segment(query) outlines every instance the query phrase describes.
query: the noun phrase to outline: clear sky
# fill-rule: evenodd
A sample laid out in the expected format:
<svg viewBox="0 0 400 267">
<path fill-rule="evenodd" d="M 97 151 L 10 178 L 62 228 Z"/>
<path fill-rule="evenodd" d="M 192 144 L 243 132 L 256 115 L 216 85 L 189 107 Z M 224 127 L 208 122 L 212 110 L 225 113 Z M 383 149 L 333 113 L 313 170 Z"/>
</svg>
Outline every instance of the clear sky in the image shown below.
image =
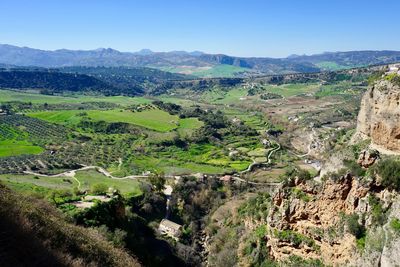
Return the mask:
<svg viewBox="0 0 400 267">
<path fill-rule="evenodd" d="M 189 51 L 198 50 L 211 53 L 221 53 L 239 56 L 258 56 L 283 57 L 293 54 L 311 54 L 329 51 L 368 50 L 400 50 L 400 33 L 399 22 L 400 0 L 225 0 L 124 0 L 0 0 L 0 42 L 14 45 L 53 50 L 62 48 L 75 49 L 93 49 L 101 47 L 109 47 L 123 51 L 135 51 L 146 48 L 158 51 L 185 50 Z"/>
</svg>

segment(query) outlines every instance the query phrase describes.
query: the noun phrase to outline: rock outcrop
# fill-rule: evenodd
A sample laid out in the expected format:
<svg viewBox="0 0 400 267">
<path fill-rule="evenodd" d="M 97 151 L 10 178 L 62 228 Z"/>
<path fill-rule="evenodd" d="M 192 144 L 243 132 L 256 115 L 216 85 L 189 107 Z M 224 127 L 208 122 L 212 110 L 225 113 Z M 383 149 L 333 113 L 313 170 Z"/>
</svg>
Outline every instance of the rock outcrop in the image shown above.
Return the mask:
<svg viewBox="0 0 400 267">
<path fill-rule="evenodd" d="M 322 259 L 323 263 L 332 266 L 396 266 L 400 263 L 400 259 L 391 257 L 399 250 L 395 247 L 400 240 L 391 233 L 389 224 L 392 218 L 397 218 L 400 212 L 399 196 L 396 192 L 381 188 L 377 188 L 375 182 L 363 180 L 348 174 L 335 179 L 329 179 L 323 184 L 317 184 L 311 181 L 307 182 L 296 180 L 294 187 L 284 188 L 273 196 L 271 209 L 267 219 L 269 232 L 266 238 L 270 256 L 274 260 L 280 262 L 293 255 L 306 259 Z M 356 237 L 349 232 L 348 220 L 354 214 L 358 214 L 359 222 L 365 226 L 368 232 L 367 243 L 364 249 L 357 248 Z M 384 225 L 377 225 L 374 220 L 376 205 L 371 203 L 371 198 L 376 199 L 387 216 Z M 379 249 L 373 241 L 375 232 L 377 239 L 382 240 Z"/>
<path fill-rule="evenodd" d="M 333 265 L 342 265 L 350 261 L 355 251 L 355 238 L 351 234 L 344 232 L 344 225 L 343 216 L 346 214 L 352 214 L 358 212 L 363 212 L 367 207 L 365 199 L 368 192 L 368 188 L 363 186 L 355 179 L 349 175 L 341 177 L 338 181 L 329 180 L 323 185 L 318 185 L 306 183 L 299 183 L 294 188 L 290 188 L 291 191 L 282 191 L 276 194 L 273 199 L 274 205 L 269 216 L 269 226 L 276 231 L 290 231 L 295 233 L 306 240 L 314 240 L 311 247 L 307 245 L 295 246 L 286 240 L 282 240 L 274 235 L 270 235 L 271 257 L 279 261 L 288 256 L 288 251 L 292 254 L 304 258 L 314 259 L 323 258 L 325 263 Z"/>
<path fill-rule="evenodd" d="M 357 163 L 358 164 L 362 167 L 365 168 L 367 168 L 374 164 L 379 158 L 379 152 L 375 150 L 369 151 L 370 150 L 365 150 L 361 152 L 358 158 Z"/>
<path fill-rule="evenodd" d="M 387 79 L 384 78 L 374 83 L 365 94 L 362 100 L 357 123 L 357 131 L 353 139 L 356 141 L 362 139 L 370 138 L 372 145 L 391 151 L 398 153 L 400 153 L 400 87 Z"/>
</svg>

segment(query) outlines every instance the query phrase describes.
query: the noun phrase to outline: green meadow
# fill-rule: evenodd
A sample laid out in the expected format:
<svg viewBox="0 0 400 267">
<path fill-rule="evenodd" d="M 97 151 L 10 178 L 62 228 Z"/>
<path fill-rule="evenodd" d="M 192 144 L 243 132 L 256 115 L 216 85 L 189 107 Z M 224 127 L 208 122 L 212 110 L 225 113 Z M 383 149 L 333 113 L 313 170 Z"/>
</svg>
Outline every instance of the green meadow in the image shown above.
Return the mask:
<svg viewBox="0 0 400 267">
<path fill-rule="evenodd" d="M 251 72 L 251 69 L 239 67 L 231 65 L 223 64 L 207 67 L 185 66 L 179 67 L 180 66 L 174 67 L 164 67 L 152 66 L 161 70 L 176 73 L 180 73 L 187 74 L 202 78 L 228 77 L 235 77 L 239 73 L 247 72 Z"/>
<path fill-rule="evenodd" d="M 222 65 L 218 65 L 211 67 L 213 68 L 202 70 L 196 70 L 191 73 L 193 75 L 199 77 L 234 77 L 239 73 L 247 72 L 251 71 L 251 70 L 247 68 L 237 67 L 237 66 L 221 64 Z"/>
<path fill-rule="evenodd" d="M 44 120 L 49 122 L 67 125 L 77 124 L 82 118 L 82 113 L 83 113 L 94 121 L 119 122 L 129 123 L 149 129 L 161 132 L 167 132 L 177 128 L 187 129 L 201 126 L 200 122 L 196 119 L 179 119 L 179 117 L 158 109 L 147 110 L 140 112 L 133 112 L 126 110 L 121 110 L 90 110 L 86 111 L 76 110 L 49 111 L 35 112 L 27 114 L 32 117 Z"/>
<path fill-rule="evenodd" d="M 80 181 L 81 185 L 80 190 L 89 190 L 93 184 L 101 183 L 105 184 L 109 187 L 120 190 L 123 193 L 129 193 L 135 195 L 140 195 L 141 193 L 140 186 L 140 182 L 135 179 L 112 179 L 94 170 L 88 170 L 84 171 L 78 171 L 75 176 L 76 179 Z"/>
<path fill-rule="evenodd" d="M 242 98 L 246 97 L 248 92 L 247 89 L 245 89 L 241 87 L 237 88 L 234 88 L 228 91 L 224 91 L 219 88 L 215 88 L 212 90 L 207 91 L 203 94 L 201 98 L 204 102 L 208 103 L 221 104 L 234 104 L 240 102 Z"/>
<path fill-rule="evenodd" d="M 113 188 L 121 191 L 121 193 L 126 194 L 141 195 L 140 184 L 139 180 L 129 179 L 119 180 L 110 178 L 94 170 L 87 170 L 85 171 L 78 171 L 75 177 L 77 180 L 71 177 L 62 176 L 58 177 L 39 177 L 34 175 L 8 174 L 0 175 L 0 181 L 1 181 L 20 191 L 29 190 L 36 187 L 43 188 L 42 191 L 55 190 L 71 190 L 78 187 L 77 179 L 80 183 L 80 190 L 89 190 L 95 184 L 101 183 Z"/>
<path fill-rule="evenodd" d="M 36 146 L 25 140 L 19 141 L 21 140 L 1 140 L 0 143 L 0 157 L 17 156 L 17 155 L 26 154 L 40 154 L 43 150 L 43 148 Z"/>
</svg>

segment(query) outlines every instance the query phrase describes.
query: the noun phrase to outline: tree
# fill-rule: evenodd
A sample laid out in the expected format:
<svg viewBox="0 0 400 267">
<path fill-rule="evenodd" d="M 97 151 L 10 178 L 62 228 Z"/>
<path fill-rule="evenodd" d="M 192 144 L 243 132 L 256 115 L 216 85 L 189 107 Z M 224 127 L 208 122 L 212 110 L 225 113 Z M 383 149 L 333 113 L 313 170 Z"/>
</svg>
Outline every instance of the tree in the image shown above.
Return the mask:
<svg viewBox="0 0 400 267">
<path fill-rule="evenodd" d="M 162 173 L 158 173 L 152 174 L 149 178 L 149 180 L 150 182 L 157 192 L 162 192 L 162 191 L 164 188 L 166 180 L 165 181 L 164 173 L 160 172 Z"/>
</svg>

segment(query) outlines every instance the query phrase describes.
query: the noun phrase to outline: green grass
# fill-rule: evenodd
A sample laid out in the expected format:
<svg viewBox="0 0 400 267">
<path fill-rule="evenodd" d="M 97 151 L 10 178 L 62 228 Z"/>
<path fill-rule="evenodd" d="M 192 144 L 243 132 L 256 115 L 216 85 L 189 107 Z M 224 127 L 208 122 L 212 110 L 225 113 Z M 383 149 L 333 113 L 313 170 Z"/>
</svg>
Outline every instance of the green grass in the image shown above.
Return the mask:
<svg viewBox="0 0 400 267">
<path fill-rule="evenodd" d="M 144 127 L 155 131 L 166 132 L 170 131 L 178 127 L 179 118 L 164 111 L 156 109 L 158 110 L 147 110 L 140 112 L 132 112 L 125 110 L 107 110 L 103 111 L 93 110 L 85 111 L 90 118 L 96 121 L 102 120 L 108 122 L 122 122 Z M 64 110 L 62 111 L 48 111 L 28 113 L 29 116 L 55 123 L 67 125 L 76 124 L 83 118 L 77 114 L 82 113 L 80 110 Z"/>
<path fill-rule="evenodd" d="M 230 65 L 220 64 L 222 65 L 218 65 L 214 66 L 210 69 L 204 70 L 200 70 L 192 72 L 192 75 L 199 77 L 233 77 L 240 73 L 244 72 L 248 72 L 252 70 L 249 69 Z"/>
<path fill-rule="evenodd" d="M 61 190 L 71 190 L 77 187 L 78 183 L 72 177 L 39 177 L 32 175 L 27 175 L 7 174 L 5 175 L 0 175 L 0 180 L 14 189 L 18 191 L 28 191 L 37 188 L 43 188 L 42 191 Z M 81 185 L 80 190 L 90 190 L 91 186 L 94 184 L 102 183 L 119 190 L 124 194 L 140 195 L 141 193 L 139 181 L 130 179 L 120 180 L 112 179 L 94 170 L 89 170 L 85 171 L 78 171 L 76 174 L 76 178 L 80 181 Z"/>
<path fill-rule="evenodd" d="M 187 148 L 187 150 L 182 150 L 175 147 L 170 147 L 168 151 L 158 152 L 149 156 L 139 155 L 132 157 L 131 162 L 134 169 L 139 173 L 142 171 L 155 171 L 153 170 L 163 171 L 167 174 L 189 174 L 198 172 L 205 173 L 214 174 L 227 172 L 235 170 L 242 170 L 247 168 L 251 161 L 244 160 L 238 161 L 233 161 L 226 156 L 217 148 L 209 144 L 203 144 L 201 145 L 192 145 Z"/>
<path fill-rule="evenodd" d="M 316 65 L 320 68 L 325 69 L 323 70 L 328 70 L 333 71 L 347 69 L 361 67 L 362 67 L 366 66 L 361 64 L 357 65 L 348 65 L 348 66 L 337 64 L 336 62 L 330 61 L 325 61 L 314 64 Z"/>
<path fill-rule="evenodd" d="M 204 123 L 196 118 L 187 118 L 183 119 L 180 119 L 179 122 L 179 126 L 178 131 L 181 135 L 186 136 L 187 136 L 193 133 L 195 129 L 197 129 L 204 125 Z"/>
<path fill-rule="evenodd" d="M 164 95 L 166 96 L 161 96 L 157 97 L 157 99 L 166 103 L 172 103 L 180 105 L 184 107 L 189 107 L 197 104 L 196 102 L 192 101 L 192 100 L 175 97 Z"/>
<path fill-rule="evenodd" d="M 341 65 L 340 65 L 335 62 L 328 61 L 325 61 L 321 62 L 315 64 L 320 68 L 327 70 L 338 70 L 343 69 L 346 67 Z"/>
<path fill-rule="evenodd" d="M 20 101 L 21 102 L 30 102 L 39 104 L 42 103 L 54 104 L 71 103 L 96 102 L 105 102 L 123 105 L 125 106 L 139 104 L 148 103 L 152 100 L 141 97 L 112 96 L 108 97 L 104 96 L 93 96 L 77 95 L 57 96 L 43 95 L 38 93 L 32 92 L 22 92 L 7 90 L 0 90 L 0 102 Z"/>
<path fill-rule="evenodd" d="M 366 87 L 361 86 L 353 84 L 352 82 L 344 81 L 343 82 L 339 82 L 334 84 L 324 85 L 321 86 L 315 94 L 315 95 L 319 97 L 323 97 L 337 95 L 346 95 L 344 96 L 351 95 L 355 95 L 363 93 L 366 89 Z"/>
<path fill-rule="evenodd" d="M 284 97 L 289 97 L 298 95 L 306 93 L 312 93 L 319 89 L 319 85 L 317 84 L 285 84 L 281 85 L 271 85 L 265 86 L 265 91 L 268 92 L 278 94 Z"/>
<path fill-rule="evenodd" d="M 241 87 L 237 88 L 234 88 L 228 91 L 224 91 L 220 88 L 215 88 L 211 90 L 204 93 L 201 98 L 204 102 L 208 103 L 221 104 L 235 104 L 239 102 L 241 98 L 246 96 L 248 92 L 247 89 L 245 89 Z"/>
<path fill-rule="evenodd" d="M 1 141 L 0 142 L 0 157 L 6 157 L 19 155 L 26 154 L 40 154 L 44 149 L 38 146 L 36 146 L 25 140 L 3 140 Z"/>
<path fill-rule="evenodd" d="M 185 67 L 165 67 L 151 66 L 153 67 L 161 69 L 161 70 L 176 73 L 180 73 L 192 75 L 198 77 L 233 77 L 240 73 L 245 72 L 249 72 L 252 70 L 245 68 L 229 65 L 223 64 L 219 64 L 221 65 L 217 65 L 209 67 L 183 66 Z"/>
<path fill-rule="evenodd" d="M 42 187 L 53 190 L 64 189 L 71 189 L 75 186 L 77 186 L 76 182 L 72 178 L 68 177 L 37 177 L 33 175 L 8 174 L 7 174 L 3 175 L 0 175 L 0 180 L 8 184 L 12 184 L 14 187 L 23 189 L 24 187 L 31 188 L 35 186 Z"/>
<path fill-rule="evenodd" d="M 114 179 L 109 178 L 98 172 L 94 170 L 89 170 L 85 171 L 78 171 L 75 176 L 81 183 L 81 190 L 89 190 L 93 184 L 101 183 L 105 184 L 109 187 L 120 190 L 123 194 L 128 193 L 135 195 L 139 195 L 142 193 L 140 189 L 140 184 L 137 180 L 129 179 L 120 180 Z"/>
</svg>

